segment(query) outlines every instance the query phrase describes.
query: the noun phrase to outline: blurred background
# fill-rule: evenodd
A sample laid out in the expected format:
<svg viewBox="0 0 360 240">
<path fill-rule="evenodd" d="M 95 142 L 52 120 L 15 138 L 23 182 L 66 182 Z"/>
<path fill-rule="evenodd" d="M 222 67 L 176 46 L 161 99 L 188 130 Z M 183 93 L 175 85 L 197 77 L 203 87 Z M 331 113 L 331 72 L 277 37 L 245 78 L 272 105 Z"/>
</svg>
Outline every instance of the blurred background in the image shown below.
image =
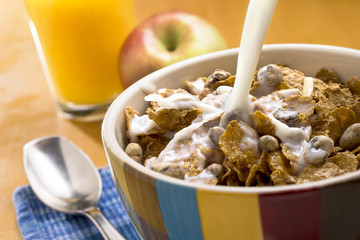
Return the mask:
<svg viewBox="0 0 360 240">
<path fill-rule="evenodd" d="M 13 191 L 17 186 L 27 184 L 22 164 L 22 148 L 25 143 L 37 137 L 54 134 L 61 134 L 77 144 L 92 158 L 98 167 L 102 167 L 107 164 L 101 141 L 101 123 L 76 123 L 57 117 L 55 107 L 51 99 L 28 25 L 28 17 L 22 0 L 0 0 L 0 157 L 0 210 L 3 214 L 0 218 L 0 239 L 21 239 L 16 222 L 14 209 L 11 198 Z M 325 44 L 360 49 L 360 23 L 359 19 L 360 1 L 356 0 L 279 0 L 265 43 L 306 43 Z M 168 10 L 179 9 L 188 11 L 205 19 L 217 27 L 227 42 L 229 48 L 238 47 L 248 4 L 248 0 L 181 0 L 135 0 L 137 23 L 156 13 Z"/>
<path fill-rule="evenodd" d="M 360 23 L 358 20 L 358 12 L 360 9 L 360 2 L 356 0 L 293 0 L 289 1 L 283 0 L 279 0 L 266 38 L 264 43 L 311 43 L 335 45 L 359 49 L 360 33 L 359 35 Z M 137 0 L 137 16 L 138 20 L 144 19 L 152 14 L 170 9 L 183 9 L 202 17 L 208 20 L 218 28 L 226 39 L 230 48 L 238 47 L 240 41 L 243 24 L 249 0 L 223 0 L 219 1 L 209 0 L 198 0 L 195 2 L 191 0 L 184 0 L 180 1 L 172 0 L 157 0 L 147 1 Z"/>
</svg>

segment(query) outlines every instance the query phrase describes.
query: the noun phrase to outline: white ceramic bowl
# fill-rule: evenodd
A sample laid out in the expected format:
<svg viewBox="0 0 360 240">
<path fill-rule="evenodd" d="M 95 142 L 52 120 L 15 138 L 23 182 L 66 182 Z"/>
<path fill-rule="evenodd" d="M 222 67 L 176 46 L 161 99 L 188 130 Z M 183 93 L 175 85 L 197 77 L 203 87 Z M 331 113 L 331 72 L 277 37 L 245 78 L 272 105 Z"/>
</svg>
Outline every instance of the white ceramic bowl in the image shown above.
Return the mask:
<svg viewBox="0 0 360 240">
<path fill-rule="evenodd" d="M 124 149 L 128 141 L 126 137 L 126 122 L 124 116 L 124 107 L 132 107 L 143 113 L 147 106 L 143 98 L 150 89 L 183 87 L 185 80 L 193 80 L 197 77 L 210 75 L 217 67 L 235 73 L 237 58 L 237 49 L 229 49 L 192 58 L 161 69 L 145 77 L 124 91 L 111 105 L 104 119 L 102 130 L 103 142 L 115 183 L 122 201 L 135 227 L 142 238 L 147 239 L 358 239 L 360 235 L 360 171 L 317 182 L 296 185 L 263 187 L 249 187 L 205 186 L 176 179 L 154 172 L 137 163 L 125 154 Z M 346 48 L 320 45 L 292 44 L 264 45 L 258 65 L 263 66 L 270 63 L 281 63 L 304 72 L 308 76 L 313 76 L 322 67 L 332 68 L 342 80 L 346 80 L 353 76 L 360 76 L 360 51 Z"/>
</svg>

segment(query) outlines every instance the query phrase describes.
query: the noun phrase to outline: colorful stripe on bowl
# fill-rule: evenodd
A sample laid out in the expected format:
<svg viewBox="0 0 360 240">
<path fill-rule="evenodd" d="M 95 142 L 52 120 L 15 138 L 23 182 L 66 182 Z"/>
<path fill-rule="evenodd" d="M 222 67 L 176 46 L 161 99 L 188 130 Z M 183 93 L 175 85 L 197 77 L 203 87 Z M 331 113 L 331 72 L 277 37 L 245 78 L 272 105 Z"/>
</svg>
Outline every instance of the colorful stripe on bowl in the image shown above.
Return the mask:
<svg viewBox="0 0 360 240">
<path fill-rule="evenodd" d="M 242 194 L 212 191 L 204 189 L 196 189 L 188 186 L 172 184 L 140 173 L 113 155 L 109 157 L 116 176 L 115 182 L 122 187 L 118 190 L 123 203 L 140 235 L 145 239 L 261 239 L 358 239 L 360 235 L 360 180 L 356 180 L 342 184 L 330 186 L 325 188 L 274 194 Z"/>
</svg>

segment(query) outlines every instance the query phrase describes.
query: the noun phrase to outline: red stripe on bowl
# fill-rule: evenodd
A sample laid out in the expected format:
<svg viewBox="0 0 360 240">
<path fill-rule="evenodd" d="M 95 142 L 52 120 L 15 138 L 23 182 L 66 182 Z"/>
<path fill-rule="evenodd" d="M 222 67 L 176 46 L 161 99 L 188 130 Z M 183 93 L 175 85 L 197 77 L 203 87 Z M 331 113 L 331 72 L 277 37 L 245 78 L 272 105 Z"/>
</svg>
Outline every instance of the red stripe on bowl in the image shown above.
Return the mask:
<svg viewBox="0 0 360 240">
<path fill-rule="evenodd" d="M 316 189 L 316 190 L 293 192 L 288 192 L 280 194 L 259 195 L 260 212 L 264 239 L 293 239 L 291 240 L 302 239 L 320 239 L 321 228 L 320 191 Z"/>
</svg>

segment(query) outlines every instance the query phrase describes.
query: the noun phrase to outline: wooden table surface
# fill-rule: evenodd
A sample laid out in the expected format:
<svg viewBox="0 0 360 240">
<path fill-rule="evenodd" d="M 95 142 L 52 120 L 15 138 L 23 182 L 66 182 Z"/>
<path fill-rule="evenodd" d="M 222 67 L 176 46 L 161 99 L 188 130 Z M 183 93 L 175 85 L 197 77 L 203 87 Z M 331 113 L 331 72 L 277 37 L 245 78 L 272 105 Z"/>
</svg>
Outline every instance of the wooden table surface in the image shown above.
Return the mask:
<svg viewBox="0 0 360 240">
<path fill-rule="evenodd" d="M 35 138 L 46 135 L 61 134 L 77 144 L 90 155 L 97 167 L 104 167 L 107 163 L 101 141 L 100 123 L 78 123 L 66 120 L 57 116 L 55 108 L 49 93 L 35 48 L 27 23 L 27 14 L 22 0 L 0 0 L 0 135 L 0 239 L 21 239 L 21 235 L 18 229 L 12 197 L 14 191 L 18 186 L 27 185 L 27 180 L 23 170 L 22 155 L 22 148 L 25 143 Z M 360 23 L 359 19 L 360 1 L 356 0 L 279 0 L 265 43 L 310 43 L 334 45 L 352 48 L 360 49 Z M 242 27 L 248 3 L 248 0 L 181 0 L 135 0 L 138 22 L 152 14 L 169 9 L 183 9 L 203 17 L 218 27 L 228 43 L 228 48 L 237 47 L 240 41 Z"/>
</svg>

